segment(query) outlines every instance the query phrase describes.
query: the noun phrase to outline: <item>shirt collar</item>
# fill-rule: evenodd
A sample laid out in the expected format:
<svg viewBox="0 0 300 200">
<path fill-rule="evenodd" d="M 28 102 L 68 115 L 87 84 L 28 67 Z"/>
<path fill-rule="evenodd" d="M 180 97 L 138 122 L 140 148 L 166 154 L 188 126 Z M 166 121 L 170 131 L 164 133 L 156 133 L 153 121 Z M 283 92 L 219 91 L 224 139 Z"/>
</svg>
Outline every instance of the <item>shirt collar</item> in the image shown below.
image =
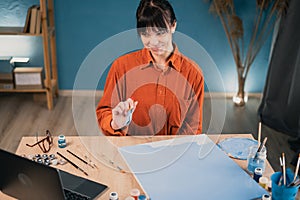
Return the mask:
<svg viewBox="0 0 300 200">
<path fill-rule="evenodd" d="M 180 60 L 181 54 L 178 49 L 176 44 L 173 43 L 174 49 L 174 50 L 169 58 L 167 62 L 169 66 L 174 68 L 176 70 L 180 72 L 181 71 L 181 67 Z M 145 48 L 143 48 L 142 53 L 143 58 L 145 59 L 145 63 L 151 64 L 155 62 L 154 61 L 149 50 Z"/>
</svg>

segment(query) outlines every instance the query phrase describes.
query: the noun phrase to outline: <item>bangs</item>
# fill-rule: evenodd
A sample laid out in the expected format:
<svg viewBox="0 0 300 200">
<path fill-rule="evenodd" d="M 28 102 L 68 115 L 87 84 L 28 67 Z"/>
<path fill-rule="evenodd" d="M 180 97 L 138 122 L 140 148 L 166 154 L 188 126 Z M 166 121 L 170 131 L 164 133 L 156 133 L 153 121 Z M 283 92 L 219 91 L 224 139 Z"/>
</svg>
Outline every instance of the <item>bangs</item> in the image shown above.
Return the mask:
<svg viewBox="0 0 300 200">
<path fill-rule="evenodd" d="M 152 28 L 153 31 L 162 30 L 160 29 L 168 30 L 169 27 L 167 22 L 171 20 L 166 18 L 168 17 L 162 13 L 160 9 L 153 7 L 152 7 L 144 10 L 143 11 L 139 17 L 139 19 L 137 22 L 137 30 L 139 34 L 146 32 L 147 27 L 148 28 Z"/>
</svg>

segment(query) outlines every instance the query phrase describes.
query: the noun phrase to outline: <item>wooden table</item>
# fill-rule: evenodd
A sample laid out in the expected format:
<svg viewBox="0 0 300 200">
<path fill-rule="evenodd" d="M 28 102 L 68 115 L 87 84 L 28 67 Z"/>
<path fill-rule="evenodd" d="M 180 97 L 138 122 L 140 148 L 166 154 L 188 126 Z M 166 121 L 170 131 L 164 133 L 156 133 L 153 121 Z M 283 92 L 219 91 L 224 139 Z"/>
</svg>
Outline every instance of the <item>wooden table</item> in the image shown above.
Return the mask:
<svg viewBox="0 0 300 200">
<path fill-rule="evenodd" d="M 80 176 L 102 183 L 109 186 L 109 188 L 99 199 L 108 200 L 110 192 L 114 191 L 118 193 L 121 200 L 125 199 L 128 195 L 129 197 L 131 188 L 138 188 L 141 192 L 145 194 L 142 188 L 138 183 L 134 175 L 127 170 L 126 165 L 118 152 L 117 147 L 127 146 L 137 144 L 174 138 L 175 137 L 185 137 L 183 136 L 165 136 L 145 137 L 141 136 L 135 137 L 112 137 L 90 136 L 81 137 L 77 136 L 66 136 L 67 148 L 58 148 L 57 136 L 54 139 L 54 144 L 51 150 L 48 154 L 55 154 L 59 152 L 84 169 L 89 175 L 87 176 L 69 164 L 54 166 L 58 168 L 74 174 Z M 27 143 L 31 144 L 35 142 L 35 137 L 23 137 L 16 152 L 17 155 L 27 155 L 42 154 L 42 152 L 37 145 L 31 148 L 25 145 Z M 247 138 L 253 138 L 251 134 L 225 134 L 221 135 L 207 135 L 216 143 L 226 138 L 240 137 Z M 85 164 L 67 152 L 67 149 L 75 153 L 82 158 L 86 155 L 90 158 L 97 167 L 97 169 Z M 234 159 L 233 160 L 246 171 L 247 165 L 247 161 Z M 268 177 L 274 172 L 268 161 L 264 175 Z M 0 193 L 0 199 L 14 199 L 2 193 Z M 105 154 L 99 154 L 99 149 L 101 152 L 105 151 Z M 120 170 L 120 165 L 124 169 Z"/>
</svg>

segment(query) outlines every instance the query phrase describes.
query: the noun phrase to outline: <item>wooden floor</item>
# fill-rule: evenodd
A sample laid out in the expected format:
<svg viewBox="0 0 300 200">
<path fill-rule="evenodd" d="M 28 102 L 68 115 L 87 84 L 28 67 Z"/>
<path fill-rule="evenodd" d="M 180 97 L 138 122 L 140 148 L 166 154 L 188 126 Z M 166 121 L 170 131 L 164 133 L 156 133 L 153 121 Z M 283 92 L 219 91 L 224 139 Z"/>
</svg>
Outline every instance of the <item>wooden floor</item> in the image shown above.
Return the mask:
<svg viewBox="0 0 300 200">
<path fill-rule="evenodd" d="M 32 94 L 9 94 L 1 93 L 0 98 L 0 148 L 13 152 L 15 152 L 22 136 L 34 136 L 36 132 L 43 133 L 47 128 L 55 135 L 63 134 L 66 135 L 77 135 L 74 123 L 72 111 L 72 97 L 61 96 L 54 101 L 54 109 L 51 111 L 47 110 L 46 102 L 42 101 L 34 101 Z M 257 98 L 251 98 L 245 107 L 235 107 L 230 99 L 226 102 L 226 115 L 225 122 L 222 133 L 252 133 L 255 138 L 257 138 L 257 125 L 258 123 L 257 110 L 261 100 Z M 286 153 L 288 163 L 290 162 L 295 153 L 290 149 L 287 140 L 289 137 L 283 134 L 263 125 L 262 128 L 262 138 L 268 137 L 267 147 L 268 153 L 268 159 L 275 171 L 280 170 L 279 161 L 279 157 L 282 152 Z M 205 132 L 208 128 L 210 122 L 208 119 L 210 107 L 209 101 L 206 98 L 204 105 L 204 112 L 203 131 Z M 292 165 L 288 166 L 293 169 Z"/>
</svg>

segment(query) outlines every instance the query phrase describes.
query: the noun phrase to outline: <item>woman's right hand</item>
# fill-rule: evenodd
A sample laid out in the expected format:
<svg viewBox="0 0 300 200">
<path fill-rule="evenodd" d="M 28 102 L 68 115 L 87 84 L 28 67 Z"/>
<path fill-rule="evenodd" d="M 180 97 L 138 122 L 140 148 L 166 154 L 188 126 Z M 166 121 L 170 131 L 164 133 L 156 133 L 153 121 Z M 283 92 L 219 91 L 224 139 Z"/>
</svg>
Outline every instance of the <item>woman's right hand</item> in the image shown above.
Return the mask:
<svg viewBox="0 0 300 200">
<path fill-rule="evenodd" d="M 130 98 L 129 98 L 125 101 L 117 103 L 119 104 L 114 108 L 112 110 L 112 116 L 111 127 L 115 130 L 121 129 L 129 125 L 132 119 L 132 114 L 134 111 L 136 107 L 138 102 L 136 100 L 135 102 Z"/>
</svg>

